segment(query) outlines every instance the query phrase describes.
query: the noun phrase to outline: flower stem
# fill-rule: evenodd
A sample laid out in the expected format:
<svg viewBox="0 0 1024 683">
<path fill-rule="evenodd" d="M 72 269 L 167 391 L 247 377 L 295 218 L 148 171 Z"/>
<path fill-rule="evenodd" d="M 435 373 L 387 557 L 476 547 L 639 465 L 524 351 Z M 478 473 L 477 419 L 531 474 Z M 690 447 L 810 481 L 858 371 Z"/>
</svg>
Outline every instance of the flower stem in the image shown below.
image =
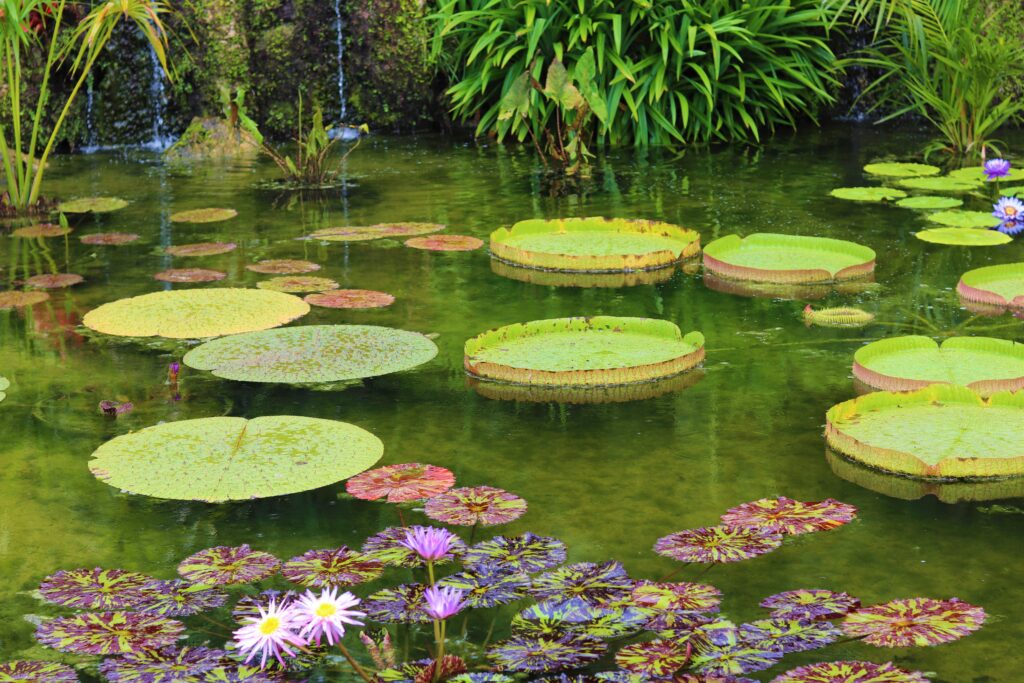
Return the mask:
<svg viewBox="0 0 1024 683">
<path fill-rule="evenodd" d="M 684 563 L 676 569 L 672 571 L 658 579 L 658 582 L 664 582 L 673 577 L 677 574 L 685 569 L 690 566 L 691 562 Z"/>
<path fill-rule="evenodd" d="M 433 563 L 431 560 L 427 560 L 426 565 L 427 565 L 428 575 L 429 581 L 431 586 L 434 586 L 435 582 L 434 574 L 433 569 Z"/>
<path fill-rule="evenodd" d="M 357 674 L 367 683 L 374 683 L 374 680 L 366 671 L 355 659 L 340 640 L 337 644 L 338 648 Z"/>
<path fill-rule="evenodd" d="M 436 656 L 434 664 L 433 679 L 434 683 L 439 682 L 445 648 L 445 634 L 446 622 L 443 620 L 434 620 L 436 644 Z"/>
</svg>

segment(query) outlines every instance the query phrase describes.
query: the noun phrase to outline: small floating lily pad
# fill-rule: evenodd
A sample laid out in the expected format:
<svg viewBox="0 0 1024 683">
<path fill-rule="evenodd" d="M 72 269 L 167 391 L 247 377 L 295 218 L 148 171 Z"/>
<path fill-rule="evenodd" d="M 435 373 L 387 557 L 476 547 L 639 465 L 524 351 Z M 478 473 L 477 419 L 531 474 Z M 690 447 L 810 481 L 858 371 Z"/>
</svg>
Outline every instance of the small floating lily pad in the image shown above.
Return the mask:
<svg viewBox="0 0 1024 683">
<path fill-rule="evenodd" d="M 170 269 L 153 274 L 154 279 L 161 281 L 175 283 L 189 283 L 219 281 L 226 278 L 227 274 L 221 271 L 195 268 L 190 268 L 186 269 Z"/>
<path fill-rule="evenodd" d="M 943 176 L 939 177 L 907 178 L 897 182 L 902 187 L 917 190 L 940 192 L 969 192 L 978 189 L 981 185 L 981 181 L 975 182 Z"/>
<path fill-rule="evenodd" d="M 978 268 L 964 273 L 957 286 L 957 292 L 962 300 L 996 306 L 1024 308 L 1024 262 Z"/>
<path fill-rule="evenodd" d="M 990 181 L 984 171 L 984 167 L 979 165 L 959 169 L 948 172 L 947 177 L 966 182 L 972 182 L 978 184 L 986 182 L 1011 182 L 1024 179 L 1024 169 L 1018 168 L 1010 168 L 1007 174 Z"/>
<path fill-rule="evenodd" d="M 830 193 L 831 196 L 844 200 L 866 202 L 875 202 L 892 201 L 906 197 L 907 193 L 901 190 L 887 187 L 875 186 L 870 186 L 866 187 L 846 187 L 833 189 Z"/>
<path fill-rule="evenodd" d="M 986 399 L 966 387 L 936 384 L 910 393 L 875 392 L 833 406 L 827 413 L 826 438 L 832 448 L 855 460 L 874 468 L 918 478 L 978 479 L 1024 475 L 1024 392 L 999 392 Z"/>
<path fill-rule="evenodd" d="M 0 310 L 14 308 L 28 307 L 41 303 L 50 299 L 50 295 L 46 292 L 42 291 L 5 291 L 0 293 Z"/>
<path fill-rule="evenodd" d="M 867 276 L 874 271 L 876 254 L 872 249 L 856 243 L 837 239 L 767 233 L 756 233 L 743 238 L 732 234 L 708 244 L 704 251 L 704 268 L 722 277 L 748 281 L 793 284 L 831 282 Z"/>
<path fill-rule="evenodd" d="M 186 354 L 183 360 L 188 367 L 211 371 L 218 377 L 240 381 L 296 383 L 322 383 L 365 378 L 407 370 L 433 359 L 439 351 L 435 343 L 422 334 L 385 327 L 358 325 L 318 325 L 293 327 L 234 335 L 205 343 Z"/>
<path fill-rule="evenodd" d="M 431 251 L 473 251 L 483 246 L 483 240 L 470 236 L 445 234 L 426 237 L 416 237 L 405 241 L 405 245 L 412 248 Z"/>
<path fill-rule="evenodd" d="M 994 230 L 982 230 L 974 228 L 960 228 L 946 227 L 944 228 L 934 228 L 920 231 L 914 234 L 920 240 L 932 243 L 955 246 L 995 246 L 1010 243 L 1014 240 L 1010 236 Z"/>
<path fill-rule="evenodd" d="M 223 254 L 233 251 L 238 246 L 234 243 L 224 243 L 208 242 L 206 243 L 198 243 L 166 247 L 164 251 L 169 255 L 181 257 L 194 256 L 206 256 Z"/>
<path fill-rule="evenodd" d="M 309 261 L 289 259 L 273 259 L 260 261 L 256 263 L 247 265 L 246 269 L 257 273 L 286 275 L 289 274 L 298 274 L 318 271 L 321 267 L 320 265 Z"/>
<path fill-rule="evenodd" d="M 957 599 L 939 600 L 928 598 L 895 599 L 887 603 L 861 608 L 847 615 L 842 623 L 842 627 L 847 636 L 862 639 L 865 643 L 879 647 L 926 647 L 954 641 L 967 636 L 981 628 L 987 619 L 985 609 Z"/>
<path fill-rule="evenodd" d="M 809 325 L 838 328 L 853 327 L 861 327 L 871 323 L 875 318 L 875 314 L 853 307 L 844 307 L 824 308 L 815 310 L 808 304 L 803 311 L 804 321 Z"/>
<path fill-rule="evenodd" d="M 125 299 L 102 305 L 84 316 L 83 324 L 95 331 L 116 336 L 137 337 L 157 336 L 178 339 L 214 337 L 266 329 L 281 326 L 309 312 L 309 305 L 297 297 L 285 293 L 247 289 L 224 288 L 163 291 Z"/>
<path fill-rule="evenodd" d="M 395 301 L 395 297 L 389 293 L 371 290 L 345 289 L 335 289 L 335 290 L 307 295 L 304 299 L 309 304 L 320 307 L 344 309 L 363 309 L 387 307 Z"/>
<path fill-rule="evenodd" d="M 338 421 L 296 416 L 268 416 L 248 420 L 237 417 L 212 417 L 164 423 L 117 437 L 100 446 L 94 453 L 88 467 L 97 478 L 114 487 L 128 492 L 160 498 L 214 502 L 269 497 L 310 490 L 338 482 L 367 469 L 379 460 L 383 452 L 383 443 L 372 434 L 354 425 Z"/>
<path fill-rule="evenodd" d="M 662 320 L 599 316 L 590 318 L 564 318 L 509 325 L 486 332 L 465 342 L 464 366 L 470 374 L 489 379 L 519 384 L 557 386 L 596 386 L 619 385 L 651 381 L 675 375 L 693 368 L 704 359 L 704 337 L 697 331 L 683 336 L 675 324 Z"/>
<path fill-rule="evenodd" d="M 491 256 L 517 266 L 537 269 L 574 272 L 629 272 L 664 268 L 700 253 L 700 237 L 697 232 L 671 224 L 653 221 L 594 217 L 551 220 L 528 220 L 517 223 L 510 228 L 500 228 L 490 235 Z"/>
<path fill-rule="evenodd" d="M 853 368 L 854 377 L 871 387 L 888 391 L 911 391 L 936 383 L 966 386 L 985 396 L 1001 391 L 1015 391 L 1024 387 L 1024 345 L 1008 340 L 984 337 L 951 337 L 942 342 L 941 346 L 929 337 L 919 336 L 903 336 L 876 341 L 862 347 L 855 353 Z"/>
<path fill-rule="evenodd" d="M 318 292 L 337 289 L 341 286 L 335 281 L 329 278 L 310 276 L 281 276 L 258 282 L 257 287 L 261 289 L 282 292 L 295 293 Z"/>
<path fill-rule="evenodd" d="M 1020 186 L 1009 187 L 1001 190 L 1001 194 L 1005 196 L 1009 196 L 1024 197 L 1024 185 Z"/>
<path fill-rule="evenodd" d="M 26 238 L 48 238 L 64 236 L 71 232 L 71 228 L 65 227 L 57 224 L 43 223 L 38 224 L 16 229 L 11 233 L 13 237 Z"/>
<path fill-rule="evenodd" d="M 83 244 L 92 245 L 121 245 L 133 242 L 139 239 L 139 235 L 132 233 L 111 232 L 109 233 L 94 233 L 80 236 L 80 239 Z"/>
<path fill-rule="evenodd" d="M 957 198 L 925 195 L 917 196 L 907 197 L 896 202 L 896 205 L 903 208 L 926 210 L 937 209 L 949 209 L 959 207 L 963 205 L 963 200 Z"/>
<path fill-rule="evenodd" d="M 938 175 L 942 170 L 938 167 L 926 164 L 899 162 L 888 162 L 884 163 L 875 163 L 866 165 L 863 170 L 868 174 L 887 177 L 903 178 L 912 177 L 931 176 Z"/>
<path fill-rule="evenodd" d="M 179 212 L 172 214 L 169 219 L 173 222 L 196 223 L 206 223 L 224 221 L 235 217 L 238 215 L 236 210 L 227 208 L 205 208 Z"/>
<path fill-rule="evenodd" d="M 367 226 L 337 227 L 318 230 L 312 233 L 309 237 L 315 239 L 332 242 L 366 241 L 384 238 L 392 238 L 409 237 L 428 234 L 444 230 L 446 226 L 441 224 L 425 223 L 414 223 L 392 223 Z"/>
<path fill-rule="evenodd" d="M 33 276 L 29 278 L 25 281 L 26 286 L 42 289 L 57 289 L 69 287 L 80 283 L 85 280 L 81 275 L 70 273 L 64 273 L 62 274 L 45 274 Z"/>
<path fill-rule="evenodd" d="M 6 391 L 10 386 L 10 381 L 4 377 L 0 375 L 0 402 L 6 399 Z"/>
<path fill-rule="evenodd" d="M 941 211 L 927 215 L 927 220 L 951 227 L 959 228 L 988 229 L 993 228 L 999 225 L 1000 221 L 989 212 L 981 211 Z"/>
<path fill-rule="evenodd" d="M 88 197 L 64 202 L 59 205 L 59 211 L 72 214 L 83 213 L 103 213 L 110 212 L 122 209 L 128 206 L 128 201 L 114 197 Z"/>
</svg>

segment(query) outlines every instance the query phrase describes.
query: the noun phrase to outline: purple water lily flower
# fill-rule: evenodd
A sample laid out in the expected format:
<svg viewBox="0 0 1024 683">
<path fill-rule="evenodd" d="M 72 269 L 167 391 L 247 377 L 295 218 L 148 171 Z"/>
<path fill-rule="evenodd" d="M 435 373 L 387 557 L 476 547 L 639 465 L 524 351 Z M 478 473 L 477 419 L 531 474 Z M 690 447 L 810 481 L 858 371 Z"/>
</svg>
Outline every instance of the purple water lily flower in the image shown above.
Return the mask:
<svg viewBox="0 0 1024 683">
<path fill-rule="evenodd" d="M 1011 167 L 1011 162 L 1001 158 L 996 158 L 984 162 L 983 171 L 989 181 L 1008 176 Z"/>
<path fill-rule="evenodd" d="M 179 377 L 180 371 L 180 363 L 176 361 L 170 363 L 168 367 L 168 379 L 169 383 L 173 384 L 177 382 Z"/>
<path fill-rule="evenodd" d="M 1024 219 L 1024 202 L 1014 197 L 1010 197 L 1002 196 L 993 207 L 992 215 L 1002 221 L 1019 221 Z"/>
<path fill-rule="evenodd" d="M 440 587 L 432 586 L 423 593 L 426 604 L 423 609 L 432 619 L 443 620 L 459 612 L 467 604 L 463 599 L 464 591 L 450 587 Z"/>
<path fill-rule="evenodd" d="M 426 561 L 435 561 L 441 559 L 447 554 L 458 539 L 455 534 L 445 529 L 434 527 L 417 527 L 408 531 L 405 540 L 399 542 L 404 546 L 415 552 Z"/>
</svg>

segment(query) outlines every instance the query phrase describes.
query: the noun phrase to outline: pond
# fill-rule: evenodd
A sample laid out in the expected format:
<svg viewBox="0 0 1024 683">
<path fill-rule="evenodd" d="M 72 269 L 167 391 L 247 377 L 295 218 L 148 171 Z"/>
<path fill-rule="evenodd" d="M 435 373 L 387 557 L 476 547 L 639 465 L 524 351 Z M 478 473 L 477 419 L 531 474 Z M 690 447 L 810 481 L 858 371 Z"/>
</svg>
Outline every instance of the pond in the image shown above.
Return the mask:
<svg viewBox="0 0 1024 683">
<path fill-rule="evenodd" d="M 348 187 L 313 195 L 258 189 L 276 170 L 266 162 L 169 164 L 146 152 L 57 157 L 48 176 L 49 192 L 62 197 L 109 195 L 129 200 L 128 209 L 76 221 L 71 236 L 41 242 L 0 237 L 0 275 L 7 281 L 21 264 L 41 273 L 54 267 L 83 275 L 85 282 L 30 310 L 0 311 L 0 373 L 14 382 L 0 411 L 4 469 L 0 481 L 0 661 L 26 656 L 34 626 L 22 617 L 40 610 L 30 591 L 56 568 L 108 566 L 172 577 L 178 560 L 204 547 L 247 543 L 285 558 L 308 549 L 360 544 L 365 537 L 397 522 L 393 507 L 346 498 L 341 484 L 283 497 L 217 505 L 164 501 L 122 494 L 95 479 L 86 466 L 91 452 L 114 436 L 164 421 L 213 416 L 301 415 L 347 421 L 375 433 L 386 445 L 381 464 L 419 461 L 451 468 L 462 486 L 491 485 L 517 493 L 530 503 L 527 515 L 494 531 L 511 534 L 531 531 L 564 539 L 572 561 L 622 560 L 632 577 L 659 578 L 678 565 L 650 551 L 656 539 L 677 530 L 715 524 L 723 510 L 752 499 L 782 495 L 807 501 L 833 497 L 859 507 L 859 520 L 836 531 L 797 538 L 775 553 L 744 563 L 715 566 L 703 579 L 724 590 L 723 610 L 737 621 L 764 617 L 757 603 L 766 595 L 803 587 L 846 591 L 871 604 L 908 596 L 957 597 L 987 609 L 991 620 L 980 632 L 951 646 L 883 651 L 855 641 L 830 648 L 828 659 L 893 660 L 906 668 L 936 672 L 936 681 L 1019 681 L 1019 665 L 1008 652 L 1024 639 L 1024 588 L 1019 569 L 1024 500 L 1011 500 L 947 503 L 897 482 L 887 494 L 848 481 L 832 470 L 822 436 L 826 409 L 855 395 L 851 355 L 865 342 L 896 333 L 973 333 L 1019 340 L 1022 322 L 1010 316 L 977 319 L 960 307 L 954 290 L 960 274 L 971 268 L 1023 260 L 1020 244 L 973 249 L 926 244 L 912 235 L 928 225 L 918 212 L 891 206 L 845 202 L 828 196 L 831 188 L 866 184 L 861 166 L 884 157 L 906 158 L 924 137 L 845 125 L 781 137 L 760 149 L 731 147 L 682 153 L 621 151 L 599 158 L 589 179 L 552 181 L 528 151 L 439 139 L 371 137 L 348 161 Z M 677 272 L 666 282 L 618 288 L 555 287 L 518 281 L 494 273 L 486 250 L 446 253 L 415 250 L 389 240 L 347 244 L 296 240 L 318 228 L 402 221 L 446 223 L 448 232 L 486 238 L 493 229 L 527 218 L 591 215 L 657 219 L 697 229 L 704 244 L 729 233 L 775 232 L 853 239 L 878 251 L 876 286 L 849 294 L 828 293 L 813 306 L 852 305 L 877 313 L 876 323 L 855 330 L 807 327 L 800 316 L 806 301 L 744 296 L 707 287 L 698 272 Z M 437 335 L 438 357 L 421 367 L 335 392 L 234 382 L 182 367 L 180 400 L 172 400 L 166 382 L 168 364 L 181 358 L 158 348 L 86 338 L 79 326 L 83 314 L 105 302 L 171 287 L 251 287 L 265 278 L 244 265 L 268 258 L 309 259 L 344 287 L 384 290 L 397 298 L 388 308 L 358 311 L 315 308 L 300 324 L 377 324 Z M 599 314 L 663 318 L 706 335 L 707 358 L 691 386 L 646 400 L 590 405 L 496 400 L 473 391 L 462 368 L 464 340 L 492 327 L 535 319 Z M 236 242 L 230 254 L 173 259 L 174 267 L 209 267 L 228 273 L 224 281 L 200 285 L 165 285 L 151 277 L 173 263 L 161 247 L 205 241 Z M 204 207 L 233 207 L 237 218 L 209 224 L 170 223 L 171 212 Z M 139 233 L 141 240 L 122 246 L 87 246 L 76 238 L 102 230 Z M 133 401 L 135 411 L 112 421 L 96 409 L 99 400 Z M 790 656 L 758 681 L 798 664 L 822 659 L 821 652 Z"/>
</svg>

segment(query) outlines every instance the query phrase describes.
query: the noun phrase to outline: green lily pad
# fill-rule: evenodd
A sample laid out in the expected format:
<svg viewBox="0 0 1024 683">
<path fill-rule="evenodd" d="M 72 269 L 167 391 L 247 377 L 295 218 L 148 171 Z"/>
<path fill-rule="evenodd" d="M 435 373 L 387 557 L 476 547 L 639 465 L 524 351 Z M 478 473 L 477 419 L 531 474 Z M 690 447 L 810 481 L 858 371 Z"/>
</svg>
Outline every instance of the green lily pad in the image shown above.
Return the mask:
<svg viewBox="0 0 1024 683">
<path fill-rule="evenodd" d="M 980 181 L 976 182 L 967 180 L 954 178 L 947 176 L 940 177 L 926 177 L 901 179 L 898 183 L 901 187 L 918 190 L 941 192 L 969 192 L 979 188 L 982 185 Z"/>
<path fill-rule="evenodd" d="M 961 299 L 971 302 L 1007 307 L 1024 307 L 1024 263 L 1012 263 L 1001 265 L 984 267 L 968 271 L 962 275 L 957 287 L 957 291 Z"/>
<path fill-rule="evenodd" d="M 564 318 L 509 325 L 486 332 L 466 341 L 464 364 L 468 372 L 479 377 L 518 384 L 553 386 L 610 386 L 652 381 L 676 375 L 697 366 L 704 358 L 704 337 L 697 331 L 683 336 L 675 324 L 664 320 L 600 316 L 589 318 Z"/>
<path fill-rule="evenodd" d="M 946 227 L 942 228 L 927 229 L 914 234 L 918 239 L 931 243 L 958 246 L 995 246 L 1009 243 L 1013 241 L 1010 236 L 994 230 L 982 230 L 974 228 L 961 228 Z"/>
<path fill-rule="evenodd" d="M 851 328 L 862 327 L 874 321 L 875 315 L 869 312 L 853 307 L 843 307 L 823 308 L 815 310 L 808 303 L 803 312 L 803 319 L 808 326 L 812 325 L 824 327 L 841 328 Z"/>
<path fill-rule="evenodd" d="M 927 220 L 951 227 L 958 228 L 989 229 L 997 227 L 1000 222 L 991 212 L 979 211 L 941 211 L 927 215 Z"/>
<path fill-rule="evenodd" d="M 309 305 L 294 295 L 264 290 L 223 288 L 225 289 L 198 289 L 163 291 L 125 299 L 102 305 L 84 316 L 83 323 L 86 327 L 105 334 L 129 337 L 145 337 L 156 336 L 175 339 L 185 339 L 214 337 L 279 327 L 309 312 Z"/>
<path fill-rule="evenodd" d="M 365 378 L 408 370 L 434 358 L 439 350 L 432 340 L 418 333 L 378 326 L 356 325 L 321 325 L 293 327 L 234 335 L 208 342 L 192 350 L 183 357 L 185 364 L 196 369 L 212 371 L 218 377 L 241 381 L 296 383 L 322 383 Z"/>
<path fill-rule="evenodd" d="M 940 345 L 930 338 L 922 336 L 903 336 L 872 342 L 858 349 L 854 357 L 853 376 L 870 387 L 890 391 L 910 391 L 937 383 L 966 386 L 985 396 L 1001 391 L 1015 391 L 1024 387 L 1024 345 L 1007 340 L 983 337 L 950 337 Z"/>
<path fill-rule="evenodd" d="M 10 386 L 10 381 L 4 377 L 0 375 L 0 402 L 6 399 L 6 391 Z"/>
<path fill-rule="evenodd" d="M 833 189 L 829 194 L 836 198 L 853 201 L 870 202 L 874 202 L 891 201 L 906 197 L 907 193 L 901 190 L 885 187 L 872 186 L 868 187 L 846 187 Z"/>
<path fill-rule="evenodd" d="M 235 217 L 238 215 L 236 210 L 227 208 L 205 208 L 178 212 L 171 215 L 170 218 L 171 222 L 198 223 L 206 223 L 224 221 Z"/>
<path fill-rule="evenodd" d="M 1024 197 L 1024 185 L 1020 186 L 1016 186 L 1002 189 L 1001 194 L 1005 196 L 1011 196 Z"/>
<path fill-rule="evenodd" d="M 914 392 L 874 392 L 834 406 L 827 412 L 826 439 L 832 448 L 852 459 L 878 469 L 919 478 L 982 478 L 1024 476 L 1024 392 L 999 392 L 986 399 L 966 387 L 935 384 Z"/>
<path fill-rule="evenodd" d="M 963 200 L 957 198 L 925 195 L 904 198 L 896 202 L 897 206 L 904 208 L 927 210 L 934 209 L 946 209 L 957 208 L 963 205 Z"/>
<path fill-rule="evenodd" d="M 334 227 L 317 230 L 308 237 L 315 239 L 331 242 L 367 241 L 385 238 L 396 238 L 429 234 L 443 230 L 446 226 L 441 224 L 407 222 L 409 223 L 393 223 L 368 226 Z"/>
<path fill-rule="evenodd" d="M 938 175 L 942 170 L 938 167 L 925 164 L 896 162 L 894 163 L 876 163 L 866 165 L 863 170 L 868 174 L 880 176 L 902 178 L 912 177 L 931 176 Z"/>
<path fill-rule="evenodd" d="M 64 202 L 59 205 L 59 211 L 66 213 L 103 213 L 110 212 L 122 209 L 128 206 L 128 201 L 114 197 L 88 197 Z"/>
<path fill-rule="evenodd" d="M 828 238 L 762 233 L 755 233 L 744 238 L 734 235 L 723 237 L 706 246 L 704 253 L 705 270 L 727 278 L 750 281 L 793 284 L 829 282 L 866 276 L 874 271 L 876 254 L 872 249 L 853 242 Z"/>
<path fill-rule="evenodd" d="M 961 181 L 972 182 L 979 184 L 986 182 L 995 182 L 995 180 L 989 181 L 984 171 L 982 166 L 973 166 L 955 170 L 948 173 L 947 176 Z M 1006 176 L 996 179 L 1001 182 L 1010 182 L 1024 179 L 1024 169 L 1018 168 L 1011 168 Z"/>
<path fill-rule="evenodd" d="M 335 483 L 366 470 L 378 461 L 383 452 L 383 444 L 376 436 L 354 425 L 338 421 L 296 416 L 268 416 L 248 420 L 238 417 L 213 417 L 165 423 L 120 436 L 99 446 L 88 466 L 97 478 L 114 487 L 132 493 L 167 499 L 219 502 L 276 496 L 310 490 Z"/>
</svg>

